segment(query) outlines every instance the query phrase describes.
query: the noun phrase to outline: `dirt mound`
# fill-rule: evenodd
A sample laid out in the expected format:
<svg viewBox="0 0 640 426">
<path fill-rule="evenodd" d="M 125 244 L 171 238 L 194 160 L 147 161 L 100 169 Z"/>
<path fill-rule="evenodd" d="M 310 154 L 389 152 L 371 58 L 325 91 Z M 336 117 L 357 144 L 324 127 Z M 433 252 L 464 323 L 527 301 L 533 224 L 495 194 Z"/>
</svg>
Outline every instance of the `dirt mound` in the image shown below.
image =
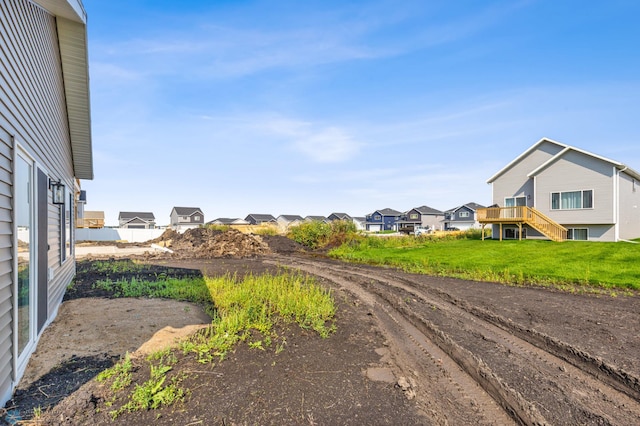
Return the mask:
<svg viewBox="0 0 640 426">
<path fill-rule="evenodd" d="M 236 230 L 221 231 L 204 228 L 196 228 L 188 230 L 181 234 L 171 230 L 167 230 L 158 238 L 150 242 L 172 250 L 170 257 L 182 258 L 252 257 L 272 252 L 269 246 L 260 236 L 249 234 L 244 234 Z"/>
</svg>

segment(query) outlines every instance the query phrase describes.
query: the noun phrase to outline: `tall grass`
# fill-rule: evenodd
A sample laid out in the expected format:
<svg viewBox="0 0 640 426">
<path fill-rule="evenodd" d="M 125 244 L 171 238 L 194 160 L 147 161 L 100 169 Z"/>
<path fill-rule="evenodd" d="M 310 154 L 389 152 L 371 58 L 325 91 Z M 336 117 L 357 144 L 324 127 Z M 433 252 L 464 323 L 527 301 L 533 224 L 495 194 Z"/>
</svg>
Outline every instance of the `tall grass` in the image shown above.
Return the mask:
<svg viewBox="0 0 640 426">
<path fill-rule="evenodd" d="M 205 279 L 212 299 L 216 303 L 217 314 L 208 330 L 184 343 L 183 348 L 186 352 L 195 352 L 201 362 L 211 361 L 214 356 L 224 357 L 227 351 L 238 342 L 248 340 L 252 346 L 262 348 L 279 338 L 273 331 L 275 325 L 279 323 L 284 324 L 296 322 L 300 327 L 315 330 L 321 337 L 327 337 L 334 329 L 333 318 L 335 314 L 335 306 L 330 292 L 317 285 L 312 277 L 299 274 L 288 273 L 275 275 L 268 274 L 255 276 L 246 276 L 241 282 L 231 276 Z"/>
<path fill-rule="evenodd" d="M 313 249 L 329 246 L 336 247 L 356 237 L 357 232 L 355 224 L 351 221 L 343 220 L 336 220 L 331 222 L 317 221 L 309 221 L 290 228 L 287 236 L 297 242 Z"/>
<path fill-rule="evenodd" d="M 348 261 L 391 266 L 411 272 L 521 285 L 594 286 L 607 288 L 640 289 L 640 246 L 634 244 L 566 241 L 562 243 L 535 240 L 507 241 L 467 239 L 421 239 L 408 237 L 385 239 L 369 237 L 342 246 L 329 252 L 331 256 Z"/>
</svg>

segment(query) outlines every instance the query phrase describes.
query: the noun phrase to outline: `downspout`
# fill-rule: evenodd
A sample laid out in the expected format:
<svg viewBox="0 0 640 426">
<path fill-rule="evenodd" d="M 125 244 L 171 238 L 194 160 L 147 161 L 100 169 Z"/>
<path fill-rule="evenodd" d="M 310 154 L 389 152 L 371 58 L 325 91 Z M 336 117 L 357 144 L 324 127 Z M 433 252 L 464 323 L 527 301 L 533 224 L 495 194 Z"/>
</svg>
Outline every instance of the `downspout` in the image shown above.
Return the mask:
<svg viewBox="0 0 640 426">
<path fill-rule="evenodd" d="M 619 227 L 620 217 L 620 210 L 619 206 L 620 198 L 619 189 L 620 183 L 619 181 L 620 177 L 620 173 L 625 171 L 629 167 L 625 166 L 623 169 L 619 170 L 614 166 L 615 173 L 614 186 L 614 198 L 613 196 L 614 204 L 614 217 L 615 223 L 614 228 L 615 232 L 614 238 L 617 243 L 620 239 L 620 231 Z"/>
</svg>

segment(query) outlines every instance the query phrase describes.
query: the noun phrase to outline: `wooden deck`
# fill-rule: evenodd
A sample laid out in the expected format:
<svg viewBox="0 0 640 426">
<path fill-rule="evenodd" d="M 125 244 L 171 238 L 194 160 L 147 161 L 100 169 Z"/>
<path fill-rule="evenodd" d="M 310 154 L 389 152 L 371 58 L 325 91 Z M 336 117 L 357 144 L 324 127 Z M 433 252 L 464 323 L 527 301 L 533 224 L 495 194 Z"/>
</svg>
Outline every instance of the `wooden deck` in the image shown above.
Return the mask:
<svg viewBox="0 0 640 426">
<path fill-rule="evenodd" d="M 567 237 L 567 229 L 535 209 L 525 206 L 516 206 L 512 207 L 494 207 L 478 209 L 477 214 L 478 220 L 482 225 L 483 232 L 482 234 L 484 240 L 484 227 L 488 224 L 500 224 L 500 240 L 502 240 L 502 226 L 506 224 L 511 225 L 518 225 L 519 231 L 519 239 L 522 239 L 522 226 L 527 225 L 543 234 L 553 241 L 564 241 Z"/>
</svg>

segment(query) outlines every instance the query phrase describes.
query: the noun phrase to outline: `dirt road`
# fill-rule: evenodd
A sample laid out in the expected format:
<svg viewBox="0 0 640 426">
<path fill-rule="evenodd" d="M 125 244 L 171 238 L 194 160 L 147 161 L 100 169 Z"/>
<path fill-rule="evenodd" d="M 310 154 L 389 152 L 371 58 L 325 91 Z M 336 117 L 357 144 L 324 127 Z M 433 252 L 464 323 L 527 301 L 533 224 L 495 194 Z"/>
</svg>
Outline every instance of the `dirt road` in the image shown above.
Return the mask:
<svg viewBox="0 0 640 426">
<path fill-rule="evenodd" d="M 289 257 L 273 259 L 276 264 L 290 266 L 327 279 L 348 290 L 369 307 L 389 341 L 392 354 L 400 371 L 395 375 L 406 377 L 419 406 L 434 419 L 446 420 L 451 424 L 589 424 L 640 425 L 640 382 L 638 378 L 638 298 L 618 298 L 572 295 L 541 289 L 510 288 L 477 282 L 477 298 L 472 289 L 473 285 L 452 285 L 455 281 L 399 273 L 395 271 Z M 635 321 L 629 329 L 623 322 L 628 320 Z M 607 336 L 605 342 L 597 338 L 598 334 Z M 617 351 L 614 347 L 621 341 L 624 345 Z M 485 291 L 493 289 L 494 298 Z"/>
</svg>

